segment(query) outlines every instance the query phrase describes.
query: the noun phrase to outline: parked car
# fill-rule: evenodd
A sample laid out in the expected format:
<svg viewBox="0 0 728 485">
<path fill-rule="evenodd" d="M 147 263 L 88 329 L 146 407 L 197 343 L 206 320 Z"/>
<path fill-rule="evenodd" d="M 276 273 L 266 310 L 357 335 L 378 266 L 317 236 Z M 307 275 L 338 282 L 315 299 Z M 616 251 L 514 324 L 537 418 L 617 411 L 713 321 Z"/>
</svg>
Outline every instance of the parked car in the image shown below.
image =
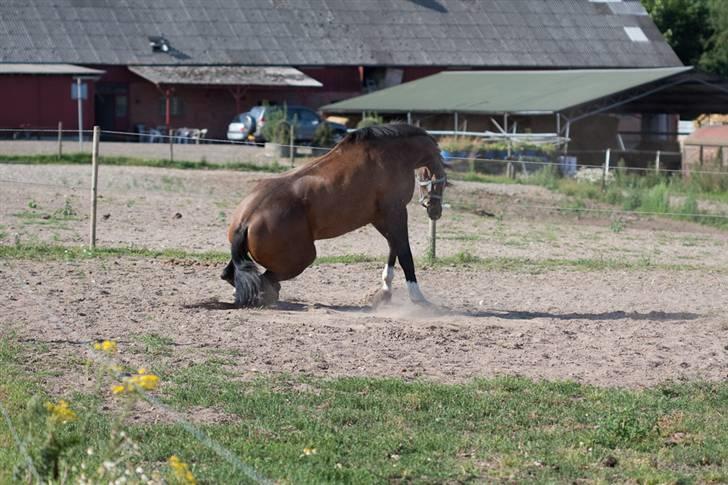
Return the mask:
<svg viewBox="0 0 728 485">
<path fill-rule="evenodd" d="M 287 119 L 291 122 L 295 122 L 296 141 L 300 143 L 309 143 L 313 140 L 316 129 L 322 123 L 328 124 L 333 130 L 335 142 L 341 139 L 347 134 L 347 129 L 344 125 L 323 120 L 314 110 L 306 107 L 290 105 L 286 107 Z M 256 106 L 249 111 L 238 115 L 232 120 L 228 127 L 227 139 L 236 141 L 253 140 L 257 143 L 266 142 L 262 130 L 266 120 L 266 113 L 273 109 L 284 109 L 277 106 Z"/>
</svg>

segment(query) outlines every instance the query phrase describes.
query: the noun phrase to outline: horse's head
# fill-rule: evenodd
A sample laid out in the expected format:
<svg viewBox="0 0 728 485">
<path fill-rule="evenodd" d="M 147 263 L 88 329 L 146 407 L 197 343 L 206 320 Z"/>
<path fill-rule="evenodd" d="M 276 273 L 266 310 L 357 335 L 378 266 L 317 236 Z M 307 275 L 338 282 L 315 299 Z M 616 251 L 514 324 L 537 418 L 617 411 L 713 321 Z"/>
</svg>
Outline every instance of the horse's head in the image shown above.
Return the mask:
<svg viewBox="0 0 728 485">
<path fill-rule="evenodd" d="M 427 167 L 424 167 L 418 171 L 418 182 L 420 195 L 419 200 L 420 204 L 426 208 L 429 218 L 433 220 L 440 219 L 442 212 L 442 200 L 444 189 L 447 184 L 447 177 L 444 175 L 439 178 Z"/>
</svg>

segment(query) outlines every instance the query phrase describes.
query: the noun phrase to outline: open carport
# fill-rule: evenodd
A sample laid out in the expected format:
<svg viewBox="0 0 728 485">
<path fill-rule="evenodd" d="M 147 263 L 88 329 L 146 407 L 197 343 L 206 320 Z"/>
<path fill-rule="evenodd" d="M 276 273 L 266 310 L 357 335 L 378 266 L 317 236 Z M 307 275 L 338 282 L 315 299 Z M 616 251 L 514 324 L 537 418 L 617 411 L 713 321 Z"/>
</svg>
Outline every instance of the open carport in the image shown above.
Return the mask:
<svg viewBox="0 0 728 485">
<path fill-rule="evenodd" d="M 677 149 L 677 119 L 691 119 L 702 113 L 728 113 L 728 84 L 724 79 L 696 71 L 693 67 L 671 67 L 666 68 L 527 71 L 446 71 L 415 81 L 325 106 L 321 109 L 328 114 L 362 115 L 373 111 L 389 118 L 401 118 L 433 130 L 451 130 L 456 133 L 493 131 L 498 132 L 528 132 L 553 133 L 571 140 L 572 148 L 600 150 L 608 148 L 623 149 L 630 143 L 622 134 L 638 135 L 631 143 L 634 147 L 647 146 L 654 150 Z M 632 123 L 614 122 L 620 118 L 612 115 L 632 115 Z"/>
</svg>

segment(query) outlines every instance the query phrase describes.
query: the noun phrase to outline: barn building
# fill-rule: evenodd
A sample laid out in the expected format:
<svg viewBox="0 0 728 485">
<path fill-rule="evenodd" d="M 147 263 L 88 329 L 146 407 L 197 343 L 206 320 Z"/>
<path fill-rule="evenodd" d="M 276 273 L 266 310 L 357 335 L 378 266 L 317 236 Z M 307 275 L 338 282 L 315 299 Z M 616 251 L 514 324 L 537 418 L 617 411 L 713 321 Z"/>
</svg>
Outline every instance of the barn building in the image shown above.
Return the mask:
<svg viewBox="0 0 728 485">
<path fill-rule="evenodd" d="M 681 63 L 637 0 L 236 0 L 200 2 L 189 0 L 94 0 L 13 0 L 0 3 L 0 102 L 4 107 L 0 128 L 54 128 L 59 120 L 67 127 L 75 129 L 73 84 L 82 83 L 83 128 L 98 124 L 105 130 L 127 131 L 160 126 L 206 128 L 211 138 L 223 138 L 229 121 L 236 114 L 264 101 L 319 107 L 449 70 L 516 71 L 682 68 Z"/>
</svg>

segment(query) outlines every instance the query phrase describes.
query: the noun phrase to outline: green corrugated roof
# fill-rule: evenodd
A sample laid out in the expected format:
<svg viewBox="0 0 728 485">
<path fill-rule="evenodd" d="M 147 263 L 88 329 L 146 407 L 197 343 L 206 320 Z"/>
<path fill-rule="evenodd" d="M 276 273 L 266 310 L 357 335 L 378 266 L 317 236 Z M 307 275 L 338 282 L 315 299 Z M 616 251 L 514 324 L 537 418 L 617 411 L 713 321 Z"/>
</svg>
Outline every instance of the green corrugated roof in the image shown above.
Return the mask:
<svg viewBox="0 0 728 485">
<path fill-rule="evenodd" d="M 689 71 L 691 67 L 612 70 L 517 71 L 448 71 L 358 97 L 324 106 L 321 110 L 331 113 L 344 113 L 370 111 L 381 113 L 408 112 L 482 113 L 541 114 L 555 113 L 597 99 Z"/>
</svg>

